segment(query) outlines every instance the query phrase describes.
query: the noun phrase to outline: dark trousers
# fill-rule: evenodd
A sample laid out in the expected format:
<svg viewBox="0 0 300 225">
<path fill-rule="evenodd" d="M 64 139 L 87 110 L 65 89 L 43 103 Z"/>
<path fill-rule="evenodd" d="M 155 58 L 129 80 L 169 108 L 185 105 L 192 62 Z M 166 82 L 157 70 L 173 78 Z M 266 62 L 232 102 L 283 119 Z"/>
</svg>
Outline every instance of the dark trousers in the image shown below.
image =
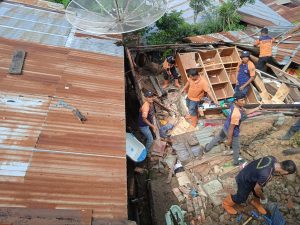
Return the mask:
<svg viewBox="0 0 300 225">
<path fill-rule="evenodd" d="M 252 191 L 255 197 L 259 198 L 256 194 L 254 189 L 255 185 L 255 184 L 251 186 L 248 186 L 241 181 L 237 178 L 236 179 L 238 189 L 236 194 L 234 195 L 232 195 L 232 200 L 237 204 L 245 203 L 248 198 L 249 195 Z"/>
<path fill-rule="evenodd" d="M 179 76 L 176 70 L 175 66 L 173 67 L 172 68 L 171 66 L 170 71 L 174 79 L 178 79 L 178 75 Z M 167 72 L 166 70 L 163 70 L 164 79 L 167 80 L 169 80 L 170 76 Z M 171 79 L 172 81 L 172 78 Z"/>
<path fill-rule="evenodd" d="M 215 136 L 214 137 L 205 147 L 205 151 L 208 152 L 215 146 L 220 142 L 225 140 L 227 137 L 227 131 L 226 133 L 223 127 L 222 130 Z M 235 137 L 234 135 L 232 141 L 233 158 L 234 164 L 238 164 L 240 162 L 238 161 L 240 150 L 240 143 L 239 136 Z"/>
<path fill-rule="evenodd" d="M 265 57 L 259 57 L 259 60 L 258 60 L 256 68 L 259 70 L 266 72 L 265 71 L 265 65 L 268 63 L 272 62 L 272 58 L 271 56 L 267 56 Z"/>
<path fill-rule="evenodd" d="M 300 129 L 300 119 L 298 119 L 296 123 L 292 125 L 288 131 L 288 134 L 292 136 L 293 135 L 299 131 Z"/>
</svg>

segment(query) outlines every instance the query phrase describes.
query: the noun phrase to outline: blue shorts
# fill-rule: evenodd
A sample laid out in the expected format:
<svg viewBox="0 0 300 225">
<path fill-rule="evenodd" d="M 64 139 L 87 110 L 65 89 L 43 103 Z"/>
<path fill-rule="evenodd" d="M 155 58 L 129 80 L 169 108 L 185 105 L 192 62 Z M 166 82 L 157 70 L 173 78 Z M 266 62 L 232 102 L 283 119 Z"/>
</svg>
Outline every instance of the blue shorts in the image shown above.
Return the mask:
<svg viewBox="0 0 300 225">
<path fill-rule="evenodd" d="M 193 101 L 188 98 L 186 98 L 186 104 L 189 111 L 190 116 L 197 116 L 198 114 L 198 109 L 200 102 L 201 101 Z"/>
</svg>

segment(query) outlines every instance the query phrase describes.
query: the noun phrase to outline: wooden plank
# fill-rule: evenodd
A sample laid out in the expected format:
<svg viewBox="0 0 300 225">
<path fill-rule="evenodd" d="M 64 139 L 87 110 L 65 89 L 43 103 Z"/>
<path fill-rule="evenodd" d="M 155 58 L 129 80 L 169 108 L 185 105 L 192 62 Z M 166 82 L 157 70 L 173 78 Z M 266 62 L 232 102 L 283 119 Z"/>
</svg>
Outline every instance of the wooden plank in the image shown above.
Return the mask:
<svg viewBox="0 0 300 225">
<path fill-rule="evenodd" d="M 9 69 L 9 74 L 21 75 L 22 73 L 23 66 L 26 54 L 27 53 L 23 50 L 17 50 L 16 52 L 15 50 L 12 60 L 12 62 Z"/>
<path fill-rule="evenodd" d="M 283 102 L 288 95 L 290 90 L 288 86 L 285 84 L 283 82 L 277 91 L 275 95 L 272 99 L 272 101 L 276 102 L 277 103 L 285 103 Z"/>
<path fill-rule="evenodd" d="M 158 96 L 161 97 L 162 96 L 162 92 L 158 83 L 155 77 L 151 76 L 149 77 L 152 84 Z"/>
</svg>

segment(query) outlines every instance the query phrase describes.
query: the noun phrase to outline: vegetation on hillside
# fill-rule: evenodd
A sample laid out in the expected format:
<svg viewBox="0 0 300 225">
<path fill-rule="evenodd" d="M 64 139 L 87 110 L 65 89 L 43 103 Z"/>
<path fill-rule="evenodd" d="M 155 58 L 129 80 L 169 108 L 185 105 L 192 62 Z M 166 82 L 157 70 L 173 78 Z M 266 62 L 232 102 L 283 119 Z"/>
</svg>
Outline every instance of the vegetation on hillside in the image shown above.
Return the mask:
<svg viewBox="0 0 300 225">
<path fill-rule="evenodd" d="M 219 7 L 214 7 L 210 5 L 209 1 L 205 0 L 191 0 L 190 5 L 194 10 L 194 20 L 197 21 L 197 17 L 201 12 L 205 12 L 205 19 L 201 23 L 189 24 L 185 22 L 182 16 L 182 13 L 173 11 L 165 15 L 159 20 L 155 24 L 157 28 L 157 32 L 150 29 L 146 30 L 147 44 L 153 45 L 154 44 L 168 44 L 172 43 L 181 42 L 184 37 L 205 34 L 234 30 L 240 30 L 244 28 L 240 21 L 241 17 L 237 11 L 240 7 L 247 3 L 254 3 L 254 0 L 229 0 L 223 3 Z"/>
</svg>

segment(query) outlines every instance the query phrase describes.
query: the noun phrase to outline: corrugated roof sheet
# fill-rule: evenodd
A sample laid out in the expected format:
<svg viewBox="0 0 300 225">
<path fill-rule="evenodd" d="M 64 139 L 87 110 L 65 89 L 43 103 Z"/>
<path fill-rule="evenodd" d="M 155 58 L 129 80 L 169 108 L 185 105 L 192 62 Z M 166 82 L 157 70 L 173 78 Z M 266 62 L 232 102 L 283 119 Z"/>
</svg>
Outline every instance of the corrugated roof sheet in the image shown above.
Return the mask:
<svg viewBox="0 0 300 225">
<path fill-rule="evenodd" d="M 106 36 L 95 37 L 86 35 L 82 32 L 73 28 L 67 21 L 63 12 L 50 10 L 49 8 L 40 8 L 40 5 L 45 1 L 24 0 L 24 4 L 12 2 L 0 2 L 0 36 L 11 39 L 27 41 L 53 46 L 68 47 L 81 50 L 117 56 L 123 57 L 124 50 L 122 46 L 116 46 L 115 44 L 116 40 L 119 40 L 119 37 L 110 38 Z M 33 4 L 32 6 L 27 4 Z M 36 3 L 38 7 L 35 6 Z"/>
<path fill-rule="evenodd" d="M 123 58 L 100 54 L 85 52 L 59 47 L 44 46 L 36 44 L 0 38 L 0 118 L 1 122 L 0 135 L 0 207 L 21 207 L 71 209 L 92 209 L 94 218 L 127 219 L 127 192 L 126 169 L 125 134 L 124 67 Z M 15 49 L 24 49 L 27 53 L 22 75 L 8 75 L 8 69 Z M 89 119 L 83 124 L 73 115 L 71 108 L 60 107 L 64 105 L 77 108 Z"/>
<path fill-rule="evenodd" d="M 230 32 L 211 33 L 213 34 L 204 35 L 200 35 L 191 37 L 187 37 L 186 40 L 193 43 L 202 43 L 202 44 L 206 43 L 210 44 L 228 42 L 228 43 L 239 42 L 245 42 L 252 43 L 256 40 L 255 39 L 251 37 L 246 33 L 242 31 L 228 31 Z"/>
<path fill-rule="evenodd" d="M 273 26 L 267 27 L 269 30 L 269 34 L 274 37 L 281 35 L 278 39 L 280 41 L 273 45 L 273 56 L 280 65 L 286 65 L 291 58 L 293 62 L 300 64 L 300 25 L 296 26 Z M 249 31 L 234 31 L 215 33 L 212 34 L 195 36 L 191 37 L 187 37 L 186 40 L 193 43 L 201 43 L 214 44 L 227 42 L 228 43 L 233 43 L 235 42 L 249 44 L 253 44 L 260 34 L 258 28 L 258 32 L 247 30 Z"/>
<path fill-rule="evenodd" d="M 279 26 L 288 26 L 292 25 L 292 23 L 281 16 L 275 11 L 262 2 L 258 0 L 256 0 L 254 4 L 246 4 L 237 11 L 242 14 L 242 20 L 247 23 L 250 24 L 261 27 L 274 25 Z"/>
<path fill-rule="evenodd" d="M 291 6 L 291 7 L 284 5 L 278 3 L 278 1 L 272 0 L 262 0 L 262 2 L 269 6 L 271 8 L 284 18 L 292 23 L 295 23 L 300 22 L 300 3 L 294 0 Z"/>
</svg>

